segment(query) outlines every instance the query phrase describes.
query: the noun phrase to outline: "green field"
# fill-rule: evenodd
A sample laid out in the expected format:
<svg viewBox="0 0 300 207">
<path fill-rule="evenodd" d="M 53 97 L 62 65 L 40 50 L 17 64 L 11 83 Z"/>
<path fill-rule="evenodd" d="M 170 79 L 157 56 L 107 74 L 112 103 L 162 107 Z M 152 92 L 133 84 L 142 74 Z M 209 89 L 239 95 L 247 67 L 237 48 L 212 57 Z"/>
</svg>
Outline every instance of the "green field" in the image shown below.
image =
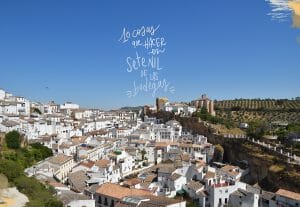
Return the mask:
<svg viewBox="0 0 300 207">
<path fill-rule="evenodd" d="M 234 99 L 236 100 L 231 100 L 215 101 L 215 108 L 218 110 L 227 110 L 234 109 L 235 107 L 239 107 L 235 109 L 246 110 L 272 110 L 287 111 L 291 110 L 292 111 L 300 111 L 300 102 L 299 100 L 295 100 L 277 99 L 279 100 L 273 99 L 263 99 L 265 100 L 257 99 Z"/>
<path fill-rule="evenodd" d="M 283 121 L 291 123 L 300 122 L 300 100 L 287 100 L 282 99 L 278 100 L 272 99 L 267 99 L 263 100 L 257 99 L 237 99 L 235 100 L 231 100 L 215 101 L 215 107 L 217 116 L 222 118 L 236 122 L 247 122 L 259 120 L 272 121 Z"/>
</svg>

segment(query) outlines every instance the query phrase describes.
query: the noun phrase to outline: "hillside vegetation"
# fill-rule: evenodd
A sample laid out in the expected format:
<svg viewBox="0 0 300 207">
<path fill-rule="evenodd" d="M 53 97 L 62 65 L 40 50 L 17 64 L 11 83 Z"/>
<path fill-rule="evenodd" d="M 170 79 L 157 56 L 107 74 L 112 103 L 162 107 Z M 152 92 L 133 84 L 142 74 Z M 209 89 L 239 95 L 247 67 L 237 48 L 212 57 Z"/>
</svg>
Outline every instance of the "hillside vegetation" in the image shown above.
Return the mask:
<svg viewBox="0 0 300 207">
<path fill-rule="evenodd" d="M 300 122 L 300 100 L 294 100 L 280 99 L 276 100 L 274 99 L 237 99 L 235 100 L 231 100 L 215 101 L 215 106 L 216 112 L 218 117 L 233 121 L 234 122 L 249 122 L 258 120 L 269 121 L 283 121 L 291 123 Z"/>
<path fill-rule="evenodd" d="M 300 111 L 300 100 L 277 99 L 236 99 L 234 100 L 230 100 L 216 101 L 215 104 L 216 109 L 221 109 L 219 110 L 226 109 L 233 109 L 236 107 L 235 109 L 248 110 L 269 110 L 290 111 Z"/>
<path fill-rule="evenodd" d="M 13 131 L 6 134 L 4 138 L 2 137 L 0 152 L 0 174 L 2 178 L 0 176 L 0 183 L 4 179 L 8 179 L 10 186 L 16 186 L 19 191 L 24 194 L 29 198 L 29 202 L 26 205 L 26 207 L 62 207 L 63 204 L 54 197 L 55 190 L 52 187 L 39 183 L 39 181 L 34 178 L 26 177 L 24 173 L 24 169 L 31 166 L 40 161 L 45 159 L 50 156 L 52 156 L 52 150 L 38 143 L 26 146 L 22 146 L 21 141 L 22 143 L 23 138 L 17 131 Z"/>
</svg>

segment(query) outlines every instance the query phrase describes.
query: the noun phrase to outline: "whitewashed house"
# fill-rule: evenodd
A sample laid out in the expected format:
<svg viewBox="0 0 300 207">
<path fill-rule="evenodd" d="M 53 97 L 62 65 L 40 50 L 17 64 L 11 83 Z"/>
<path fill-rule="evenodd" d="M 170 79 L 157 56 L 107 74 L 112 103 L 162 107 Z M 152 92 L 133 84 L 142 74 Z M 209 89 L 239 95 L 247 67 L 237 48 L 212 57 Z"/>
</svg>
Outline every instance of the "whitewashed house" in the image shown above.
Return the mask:
<svg viewBox="0 0 300 207">
<path fill-rule="evenodd" d="M 230 182 L 233 181 L 240 181 L 240 179 L 242 176 L 242 171 L 238 166 L 228 165 L 223 166 L 225 167 L 220 168 L 219 173 L 220 171 L 220 173 L 226 181 Z"/>
<path fill-rule="evenodd" d="M 232 207 L 259 207 L 259 190 L 258 192 L 254 192 L 248 191 L 248 189 L 239 189 L 237 190 L 231 194 L 230 195 L 229 199 L 229 203 L 228 205 Z"/>
<path fill-rule="evenodd" d="M 187 193 L 189 196 L 190 197 L 194 199 L 195 200 L 199 199 L 200 192 L 204 190 L 204 185 L 197 181 L 194 181 L 192 180 L 190 181 L 186 184 L 183 186 L 183 188 Z"/>
<path fill-rule="evenodd" d="M 55 156 L 50 157 L 43 161 L 42 161 L 35 165 L 31 167 L 26 169 L 25 172 L 28 176 L 32 176 L 41 175 L 51 178 L 54 177 L 58 180 L 63 183 L 67 180 L 69 172 L 71 171 L 74 166 L 74 162 L 73 157 L 64 155 L 60 154 Z"/>
<path fill-rule="evenodd" d="M 117 155 L 117 163 L 120 167 L 122 175 L 122 176 L 126 176 L 128 174 L 132 172 L 135 166 L 135 159 L 131 155 L 124 151 L 122 151 L 120 155 Z"/>
<path fill-rule="evenodd" d="M 114 183 L 118 183 L 121 178 L 121 172 L 119 167 L 114 164 L 111 160 L 103 159 L 102 159 L 95 162 L 93 167 L 90 169 L 93 171 L 89 172 L 88 171 L 88 176 L 91 178 L 86 182 L 90 184 L 95 183 L 102 184 L 107 182 Z"/>
<path fill-rule="evenodd" d="M 295 207 L 300 206 L 300 194 L 298 193 L 297 193 L 283 189 L 279 189 L 275 194 L 275 198 L 271 200 L 269 205 L 270 207 L 285 206 L 291 206 Z"/>
<path fill-rule="evenodd" d="M 173 173 L 170 177 L 168 181 L 168 185 L 170 189 L 171 192 L 169 197 L 175 197 L 177 192 L 181 191 L 184 187 L 184 186 L 187 182 L 187 181 L 186 177 L 176 173 Z"/>
<path fill-rule="evenodd" d="M 2 89 L 0 89 L 0 100 L 4 100 L 6 96 L 6 92 Z"/>
<path fill-rule="evenodd" d="M 224 183 L 218 183 L 208 187 L 207 191 L 208 191 L 209 198 L 208 203 L 209 201 L 209 206 L 213 207 L 217 207 L 221 206 L 228 205 L 229 201 L 229 196 L 233 193 L 239 189 L 246 190 L 246 184 L 244 183 L 238 182 L 234 184 Z"/>
<path fill-rule="evenodd" d="M 0 125 L 0 132 L 9 132 L 15 130 L 20 132 L 21 130 L 20 125 L 21 124 L 15 121 L 5 120 L 1 122 Z"/>
</svg>

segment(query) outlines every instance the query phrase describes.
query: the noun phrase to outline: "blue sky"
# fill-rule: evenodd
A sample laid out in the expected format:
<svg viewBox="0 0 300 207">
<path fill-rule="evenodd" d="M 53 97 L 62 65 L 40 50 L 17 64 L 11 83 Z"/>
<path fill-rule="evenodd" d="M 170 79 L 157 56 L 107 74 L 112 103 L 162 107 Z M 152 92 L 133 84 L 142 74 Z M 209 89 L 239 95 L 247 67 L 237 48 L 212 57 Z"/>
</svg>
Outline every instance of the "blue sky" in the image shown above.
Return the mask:
<svg viewBox="0 0 300 207">
<path fill-rule="evenodd" d="M 274 20 L 267 14 L 271 11 L 270 4 L 263 0 L 253 0 L 243 4 L 239 1 L 185 1 L 163 0 L 141 1 L 135 0 L 85 1 L 69 0 L 33 1 L 12 0 L 0 2 L 0 87 L 17 95 L 21 95 L 33 100 L 45 102 L 52 100 L 59 102 L 72 101 L 86 107 L 117 108 L 121 106 L 150 104 L 155 102 L 151 93 L 143 92 L 132 98 L 126 97 L 126 92 L 132 88 L 133 81 L 142 81 L 137 73 L 127 73 L 126 57 L 134 55 L 136 50 L 127 44 L 121 44 L 118 40 L 124 27 L 130 30 L 144 26 L 159 26 L 158 37 L 164 37 L 167 43 L 165 53 L 160 55 L 160 62 L 164 69 L 159 72 L 160 77 L 166 78 L 176 88 L 174 93 L 160 91 L 155 95 L 168 97 L 173 101 L 189 101 L 206 92 L 212 99 L 251 98 L 291 98 L 299 95 L 300 87 L 300 45 L 296 40 L 300 35 L 299 29 L 293 28 L 290 18 L 282 22 Z"/>
</svg>

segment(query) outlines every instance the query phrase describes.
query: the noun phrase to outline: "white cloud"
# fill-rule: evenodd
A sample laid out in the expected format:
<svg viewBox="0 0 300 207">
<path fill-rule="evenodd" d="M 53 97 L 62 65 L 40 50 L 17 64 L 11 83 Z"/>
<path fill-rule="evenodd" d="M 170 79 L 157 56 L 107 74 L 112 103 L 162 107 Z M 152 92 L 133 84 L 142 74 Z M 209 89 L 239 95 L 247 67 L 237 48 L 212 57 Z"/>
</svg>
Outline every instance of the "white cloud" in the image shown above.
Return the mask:
<svg viewBox="0 0 300 207">
<path fill-rule="evenodd" d="M 289 4 L 289 0 L 265 0 L 270 4 L 271 8 L 271 12 L 267 14 L 269 15 L 273 18 L 271 19 L 282 21 L 286 21 L 289 16 L 291 13 L 291 9 L 288 4 Z"/>
</svg>

